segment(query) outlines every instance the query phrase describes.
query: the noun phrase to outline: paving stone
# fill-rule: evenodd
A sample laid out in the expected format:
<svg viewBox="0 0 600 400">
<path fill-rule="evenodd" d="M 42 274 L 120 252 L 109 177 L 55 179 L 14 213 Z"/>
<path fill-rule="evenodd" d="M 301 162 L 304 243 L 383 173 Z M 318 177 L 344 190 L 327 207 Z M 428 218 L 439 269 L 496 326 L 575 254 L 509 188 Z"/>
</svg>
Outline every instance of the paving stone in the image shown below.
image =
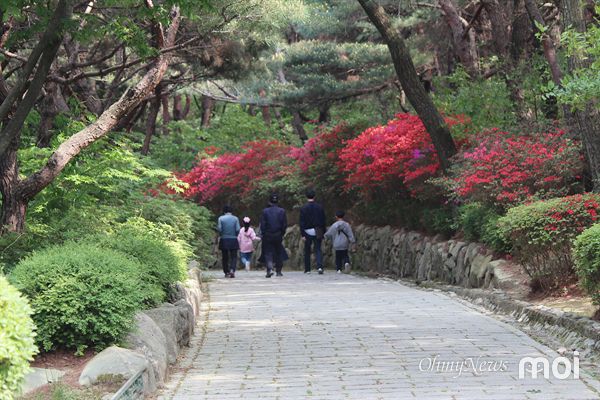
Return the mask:
<svg viewBox="0 0 600 400">
<path fill-rule="evenodd" d="M 159 397 L 164 400 L 221 399 L 383 399 L 561 399 L 598 399 L 600 395 L 594 389 L 600 383 L 589 378 L 560 380 L 555 378 L 519 379 L 517 367 L 521 358 L 527 356 L 548 358 L 550 362 L 559 355 L 512 326 L 476 311 L 440 292 L 417 290 L 394 282 L 327 273 L 323 275 L 286 272 L 283 278 L 265 279 L 261 272 L 242 272 L 234 279 L 213 279 L 210 283 L 210 304 L 202 303 L 202 313 L 210 312 L 204 339 L 198 328 L 188 348 Z M 505 371 L 461 372 L 436 369 L 435 363 L 462 363 L 471 360 L 506 364 Z M 201 324 L 206 313 L 198 318 Z"/>
</svg>

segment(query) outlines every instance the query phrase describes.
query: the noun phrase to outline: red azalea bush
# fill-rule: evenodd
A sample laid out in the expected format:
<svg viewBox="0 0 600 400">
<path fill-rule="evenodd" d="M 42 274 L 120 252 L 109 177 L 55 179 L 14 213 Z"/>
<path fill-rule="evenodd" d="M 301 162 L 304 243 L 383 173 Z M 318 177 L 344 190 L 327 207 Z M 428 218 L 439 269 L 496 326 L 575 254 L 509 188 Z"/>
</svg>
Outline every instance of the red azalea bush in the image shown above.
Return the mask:
<svg viewBox="0 0 600 400">
<path fill-rule="evenodd" d="M 295 148 L 292 152 L 293 157 L 297 160 L 299 167 L 302 172 L 306 186 L 313 186 L 320 194 L 320 198 L 325 201 L 329 200 L 338 203 L 343 196 L 345 179 L 345 175 L 340 167 L 340 154 L 346 145 L 347 141 L 356 137 L 358 133 L 363 130 L 359 127 L 342 123 L 332 128 L 319 130 L 314 137 L 310 138 L 301 148 Z"/>
<path fill-rule="evenodd" d="M 513 252 L 528 273 L 542 288 L 550 288 L 555 287 L 569 280 L 573 273 L 573 263 L 571 257 L 571 250 L 573 242 L 578 235 L 597 221 L 600 213 L 600 195 L 589 193 L 538 201 L 509 209 L 506 215 L 498 220 L 498 227 L 501 233 L 512 246 Z"/>
<path fill-rule="evenodd" d="M 455 156 L 450 178 L 445 181 L 457 199 L 464 201 L 477 201 L 493 207 L 504 208 L 523 203 L 527 200 L 549 198 L 567 195 L 579 189 L 583 167 L 580 144 L 566 137 L 562 132 L 531 135 L 519 135 L 493 130 L 478 135 L 470 140 L 472 144 Z"/>
<path fill-rule="evenodd" d="M 357 188 L 364 193 L 372 192 L 377 189 L 405 189 L 412 195 L 422 195 L 426 189 L 425 181 L 439 173 L 439 161 L 430 137 L 418 116 L 407 114 L 397 114 L 395 119 L 391 120 L 385 125 L 368 128 L 356 138 L 347 142 L 347 146 L 342 150 L 339 156 L 339 163 L 341 170 L 347 174 L 346 183 L 346 189 Z M 461 121 L 453 119 L 446 119 L 447 125 L 453 125 Z"/>
<path fill-rule="evenodd" d="M 235 199 L 242 203 L 249 204 L 256 201 L 264 201 L 267 192 L 274 190 L 284 190 L 294 191 L 299 188 L 299 169 L 292 155 L 292 147 L 277 141 L 262 141 L 249 142 L 242 146 L 242 153 L 227 153 L 214 157 L 208 157 L 201 159 L 193 169 L 181 176 L 181 180 L 189 184 L 189 188 L 185 193 L 187 197 L 192 197 L 203 203 L 208 203 L 222 201 L 228 202 Z"/>
</svg>

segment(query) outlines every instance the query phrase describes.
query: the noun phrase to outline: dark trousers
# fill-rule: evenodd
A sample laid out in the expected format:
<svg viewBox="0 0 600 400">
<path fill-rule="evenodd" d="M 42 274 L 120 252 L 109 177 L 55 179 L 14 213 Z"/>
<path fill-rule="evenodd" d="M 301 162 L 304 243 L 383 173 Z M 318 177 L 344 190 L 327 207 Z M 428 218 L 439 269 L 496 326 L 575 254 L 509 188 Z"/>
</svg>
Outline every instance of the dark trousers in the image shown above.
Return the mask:
<svg viewBox="0 0 600 400">
<path fill-rule="evenodd" d="M 283 265 L 283 255 L 281 250 L 282 244 L 280 240 L 263 240 L 263 249 L 265 257 L 265 262 L 267 266 L 267 272 L 271 272 L 274 267 L 277 273 L 281 273 Z"/>
<path fill-rule="evenodd" d="M 229 250 L 231 249 L 222 249 L 222 257 L 223 273 L 228 274 L 231 272 L 236 272 L 237 258 L 238 249 Z"/>
<path fill-rule="evenodd" d="M 316 260 L 317 268 L 323 268 L 322 246 L 321 248 L 322 243 L 322 239 L 318 239 L 314 236 L 307 235 L 304 245 L 304 261 L 305 271 L 311 271 L 311 263 L 312 245 L 314 244 L 315 251 L 316 255 Z"/>
<path fill-rule="evenodd" d="M 347 249 L 345 250 L 336 250 L 335 253 L 335 259 L 336 269 L 341 271 L 345 263 L 349 263 L 350 260 L 348 251 Z"/>
</svg>

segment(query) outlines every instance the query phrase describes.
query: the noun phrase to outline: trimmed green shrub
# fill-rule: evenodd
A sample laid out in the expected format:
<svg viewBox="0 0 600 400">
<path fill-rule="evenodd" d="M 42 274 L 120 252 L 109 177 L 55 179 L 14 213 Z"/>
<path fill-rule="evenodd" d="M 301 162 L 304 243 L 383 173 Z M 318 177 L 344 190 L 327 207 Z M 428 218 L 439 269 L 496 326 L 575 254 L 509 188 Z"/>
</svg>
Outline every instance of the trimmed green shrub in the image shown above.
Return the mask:
<svg viewBox="0 0 600 400">
<path fill-rule="evenodd" d="M 162 289 L 160 296 L 150 293 L 152 297 L 143 299 L 145 304 L 149 306 L 154 306 L 164 301 L 167 291 L 172 283 L 185 280 L 187 276 L 187 262 L 190 257 L 191 252 L 184 242 L 166 239 L 170 235 L 171 227 L 154 224 L 141 218 L 134 218 L 124 223 L 119 225 L 113 233 L 109 234 L 96 235 L 84 238 L 84 241 L 92 243 L 103 249 L 111 249 L 125 254 L 138 264 L 144 280 Z"/>
<path fill-rule="evenodd" d="M 110 249 L 102 249 L 90 244 L 68 242 L 63 245 L 53 247 L 37 252 L 20 262 L 13 271 L 10 277 L 12 282 L 30 299 L 33 310 L 33 319 L 37 327 L 37 340 L 43 349 L 47 351 L 60 347 L 76 350 L 76 354 L 80 354 L 87 348 L 92 346 L 99 350 L 118 342 L 130 328 L 135 312 L 141 309 L 143 299 L 156 298 L 162 294 L 161 288 L 143 282 L 141 265 L 124 254 Z"/>
<path fill-rule="evenodd" d="M 4 277 L 0 275 L 0 399 L 12 400 L 14 394 L 18 392 L 24 376 L 29 371 L 29 364 L 37 350 L 34 344 L 34 325 L 30 316 L 32 311 L 28 303 L 15 288 L 10 285 Z"/>
<path fill-rule="evenodd" d="M 459 209 L 458 224 L 463 233 L 466 240 L 483 242 L 494 250 L 500 252 L 509 252 L 510 246 L 505 240 L 497 226 L 497 222 L 500 217 L 494 210 L 478 202 L 462 205 Z"/>
<path fill-rule="evenodd" d="M 498 224 L 503 236 L 509 241 L 512 246 L 514 254 L 530 276 L 536 279 L 541 287 L 547 289 L 555 287 L 573 275 L 573 264 L 571 254 L 571 248 L 574 240 L 582 231 L 594 224 L 600 211 L 600 195 L 590 193 L 583 195 L 576 195 L 535 202 L 509 209 L 506 216 L 499 219 Z"/>
<path fill-rule="evenodd" d="M 586 230 L 577 237 L 574 243 L 573 252 L 573 256 L 575 264 L 575 268 L 581 284 L 586 291 L 591 295 L 595 304 L 600 305 L 600 224 L 596 224 Z"/>
<path fill-rule="evenodd" d="M 510 253 L 512 249 L 510 244 L 502 233 L 498 225 L 498 222 L 501 217 L 500 215 L 493 212 L 490 212 L 484 221 L 482 221 L 483 225 L 480 241 L 485 244 L 495 251 L 502 253 Z"/>
<path fill-rule="evenodd" d="M 449 238 L 455 231 L 455 222 L 452 210 L 445 208 L 431 208 L 422 210 L 422 224 L 429 233 L 440 234 Z"/>
</svg>

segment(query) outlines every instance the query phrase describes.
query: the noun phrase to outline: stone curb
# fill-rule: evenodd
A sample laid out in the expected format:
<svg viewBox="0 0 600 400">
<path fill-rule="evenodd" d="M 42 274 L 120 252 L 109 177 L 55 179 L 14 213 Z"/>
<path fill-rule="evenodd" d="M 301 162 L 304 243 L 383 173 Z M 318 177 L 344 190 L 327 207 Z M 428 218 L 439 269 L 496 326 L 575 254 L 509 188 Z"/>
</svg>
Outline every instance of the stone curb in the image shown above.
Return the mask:
<svg viewBox="0 0 600 400">
<path fill-rule="evenodd" d="M 128 357 L 129 351 L 132 359 L 141 357 L 147 362 L 142 375 L 143 385 L 143 390 L 145 397 L 151 395 L 163 386 L 168 376 L 169 366 L 174 364 L 183 347 L 189 345 L 189 340 L 193 333 L 200 310 L 202 274 L 196 261 L 192 261 L 189 265 L 187 282 L 174 284 L 169 297 L 170 302 L 156 308 L 136 313 L 135 326 L 125 339 L 124 350 L 114 346 L 114 350 L 122 350 L 119 354 L 123 357 Z M 110 364 L 104 360 L 104 365 L 95 364 L 94 376 L 81 376 L 79 381 L 93 384 L 96 380 L 98 375 L 110 375 Z M 89 361 L 86 367 L 95 362 L 98 355 Z M 135 374 L 127 373 L 126 379 L 130 378 Z"/>
</svg>

